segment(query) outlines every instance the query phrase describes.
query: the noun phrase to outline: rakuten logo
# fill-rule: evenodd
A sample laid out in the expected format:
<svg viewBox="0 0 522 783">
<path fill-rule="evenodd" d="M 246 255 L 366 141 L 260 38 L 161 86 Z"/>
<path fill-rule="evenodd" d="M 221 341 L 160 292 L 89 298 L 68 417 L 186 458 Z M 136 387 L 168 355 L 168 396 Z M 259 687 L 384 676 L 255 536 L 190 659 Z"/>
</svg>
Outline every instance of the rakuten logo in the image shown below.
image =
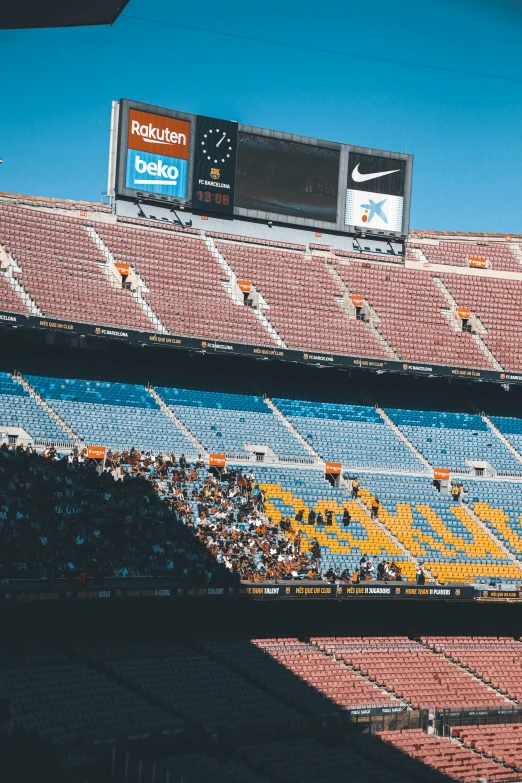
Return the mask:
<svg viewBox="0 0 522 783">
<path fill-rule="evenodd" d="M 161 150 L 161 154 L 175 159 L 188 160 L 191 126 L 190 122 L 162 115 L 131 109 L 129 113 L 127 144 L 129 149 L 137 150 L 151 154 L 155 154 L 154 150 Z"/>
<path fill-rule="evenodd" d="M 132 120 L 131 125 L 131 135 L 138 135 L 148 143 L 153 144 L 172 144 L 187 145 L 187 139 L 185 133 L 178 133 L 167 128 L 157 128 L 150 122 L 147 124 L 142 124 L 137 120 Z"/>
<path fill-rule="evenodd" d="M 134 184 L 163 184 L 176 185 L 178 180 L 179 172 L 178 168 L 174 165 L 169 165 L 160 158 L 155 161 L 145 161 L 137 155 L 135 157 L 135 171 L 139 174 L 149 174 L 154 179 L 135 179 Z"/>
</svg>

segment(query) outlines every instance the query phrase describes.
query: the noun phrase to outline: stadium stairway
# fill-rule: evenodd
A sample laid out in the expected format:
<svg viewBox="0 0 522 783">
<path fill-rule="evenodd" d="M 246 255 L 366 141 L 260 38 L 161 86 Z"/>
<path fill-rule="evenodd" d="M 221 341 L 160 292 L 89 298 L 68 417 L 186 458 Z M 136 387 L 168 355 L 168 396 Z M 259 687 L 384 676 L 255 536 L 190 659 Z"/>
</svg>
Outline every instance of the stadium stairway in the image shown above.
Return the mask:
<svg viewBox="0 0 522 783">
<path fill-rule="evenodd" d="M 278 662 L 283 667 L 296 675 L 329 700 L 337 711 L 351 707 L 378 707 L 404 704 L 403 701 L 363 676 L 358 672 L 327 656 L 313 646 L 294 638 L 265 638 L 251 640 L 254 645 Z"/>
<path fill-rule="evenodd" d="M 315 462 L 321 462 L 321 458 L 310 443 L 305 439 L 299 431 L 287 417 L 283 415 L 283 414 L 270 398 L 264 397 L 265 402 L 268 406 L 293 435 L 313 457 Z"/>
<path fill-rule="evenodd" d="M 129 272 L 126 277 L 126 281 L 129 285 L 129 290 L 132 297 L 141 309 L 150 322 L 152 330 L 157 331 L 162 334 L 166 334 L 167 330 L 154 311 L 152 307 L 148 304 L 143 295 L 149 290 L 145 284 L 140 278 L 137 272 L 129 267 Z M 86 226 L 86 231 L 105 258 L 107 263 L 102 269 L 108 281 L 109 285 L 113 288 L 121 289 L 122 285 L 122 275 L 118 268 L 116 260 L 101 238 L 91 226 Z"/>
<path fill-rule="evenodd" d="M 453 654 L 444 647 L 441 649 L 431 642 L 429 638 L 424 639 L 422 638 L 418 641 L 440 657 L 449 661 L 463 671 L 467 672 L 475 679 L 482 682 L 487 688 L 512 705 L 520 706 L 520 702 L 511 696 L 503 682 L 498 682 L 503 678 L 492 674 L 493 667 L 477 665 L 473 660 L 471 655 L 467 661 L 465 654 L 461 656 L 459 650 Z"/>
<path fill-rule="evenodd" d="M 68 424 L 48 403 L 20 373 L 15 372 L 13 377 L 29 394 L 35 401 L 39 405 L 55 420 L 57 424 L 65 430 L 75 445 L 79 445 L 83 442 L 81 439 Z"/>
<path fill-rule="evenodd" d="M 230 459 L 241 460 L 249 459 L 254 452 L 268 449 L 283 461 L 313 464 L 314 458 L 307 447 L 295 438 L 293 433 L 272 410 L 263 397 L 243 394 L 236 394 L 157 386 L 156 391 L 177 417 L 192 433 L 208 452 L 224 454 Z"/>
<path fill-rule="evenodd" d="M 194 640 L 193 644 L 207 655 L 267 692 L 272 697 L 277 699 L 305 716 L 335 712 L 339 709 L 337 705 L 303 679 L 279 663 L 274 656 L 268 654 L 250 640 L 220 637 Z"/>
<path fill-rule="evenodd" d="M 145 688 L 141 687 L 130 678 L 124 676 L 114 667 L 105 663 L 103 658 L 103 654 L 97 645 L 88 646 L 88 645 L 77 644 L 68 646 L 67 652 L 71 659 L 99 673 L 110 682 L 115 682 L 140 698 L 145 700 L 162 712 L 171 716 L 172 722 L 178 731 L 185 727 L 194 728 L 196 724 L 191 719 L 189 715 L 183 714 L 180 710 L 176 709 L 176 705 L 167 702 Z"/>
<path fill-rule="evenodd" d="M 141 221 L 130 219 L 131 225 L 125 225 L 120 218 L 115 225 L 100 222 L 96 226 L 97 233 L 116 261 L 128 265 L 146 285 L 142 297 L 170 334 L 193 336 L 205 340 L 229 341 L 273 347 L 278 345 L 277 341 L 251 307 L 244 305 L 228 271 L 212 252 L 205 237 L 197 229 L 161 230 L 157 224 L 152 230 L 145 228 Z"/>
<path fill-rule="evenodd" d="M 241 732 L 280 727 L 301 725 L 302 717 L 294 708 L 283 703 L 273 694 L 266 691 L 217 660 L 210 658 L 204 651 L 170 639 L 159 641 L 155 640 L 82 646 L 83 654 L 106 669 L 110 670 L 120 679 L 170 711 L 174 711 L 193 726 L 197 726 L 205 730 L 215 730 L 225 727 Z"/>
<path fill-rule="evenodd" d="M 519 438 L 513 437 L 522 432 L 522 419 L 499 417 L 488 417 L 483 411 L 479 414 L 485 423 L 495 434 L 518 461 L 522 463 L 522 455 L 518 447 L 522 445 Z M 509 439 L 508 435 L 512 436 Z"/>
<path fill-rule="evenodd" d="M 0 425 L 7 427 L 20 428 L 24 431 L 39 445 L 46 445 L 50 443 L 55 443 L 71 449 L 75 438 L 70 436 L 71 431 L 60 418 L 47 408 L 39 403 L 34 394 L 31 394 L 27 384 L 23 383 L 20 376 L 0 371 Z"/>
<path fill-rule="evenodd" d="M 321 471 L 302 468 L 287 468 L 277 465 L 262 467 L 256 464 L 253 468 L 256 481 L 265 493 L 265 513 L 278 525 L 282 517 L 291 517 L 293 526 L 301 532 L 301 550 L 309 553 L 311 539 L 316 538 L 321 548 L 321 567 L 325 572 L 329 568 L 340 568 L 341 572 L 347 568 L 351 574 L 358 569 L 362 555 L 373 556 L 377 561 L 383 558 L 397 563 L 408 580 L 415 581 L 416 562 L 411 552 L 394 540 L 389 531 L 371 519 L 368 511 L 351 498 L 345 486 L 333 487 L 326 481 Z M 332 511 L 332 526 L 311 526 L 305 523 L 311 509 L 325 517 L 327 511 Z M 341 526 L 342 517 L 345 507 L 350 513 L 353 522 L 346 528 Z M 304 515 L 304 523 L 298 523 L 294 518 L 301 509 Z"/>
<path fill-rule="evenodd" d="M 332 261 L 336 257 L 323 251 L 322 258 L 326 269 L 334 281 L 337 285 L 342 296 L 335 298 L 340 307 L 348 318 L 352 318 L 356 317 L 356 310 L 351 299 L 351 293 L 343 279 L 338 273 Z M 376 313 L 372 313 L 372 318 L 367 318 L 361 321 L 372 335 L 376 341 L 380 344 L 388 358 L 400 362 L 400 358 L 392 347 L 374 325 L 374 321 L 378 320 Z M 315 255 L 322 257 L 316 250 Z"/>
<path fill-rule="evenodd" d="M 450 496 L 439 493 L 433 486 L 430 477 L 396 475 L 361 472 L 357 474 L 361 482 L 359 497 L 369 510 L 377 495 L 381 503 L 379 519 L 415 557 L 424 561 L 428 570 L 442 583 L 453 582 L 475 582 L 480 579 L 500 579 L 517 583 L 522 577 L 522 570 L 518 559 L 513 560 L 488 526 L 484 526 L 474 519 L 466 506 L 454 502 Z M 495 487 L 500 486 L 500 482 L 486 482 Z"/>
<path fill-rule="evenodd" d="M 522 705 L 522 672 L 520 664 L 520 657 L 522 653 L 522 643 L 510 637 L 429 637 L 421 637 L 419 641 L 429 649 L 446 658 L 455 665 L 469 672 L 495 690 L 505 698 L 518 706 Z"/>
<path fill-rule="evenodd" d="M 454 324 L 456 330 L 462 329 L 460 319 L 455 319 L 455 315 L 458 311 L 459 305 L 440 277 L 434 276 L 432 279 L 434 284 L 438 289 L 451 308 L 446 314 L 449 321 Z M 470 337 L 484 356 L 492 369 L 502 372 L 505 370 L 490 350 L 484 341 L 481 337 L 481 333 L 487 332 L 478 321 L 479 329 L 470 333 Z"/>
<path fill-rule="evenodd" d="M 252 744 L 238 749 L 240 756 L 253 762 L 271 779 L 279 783 L 302 783 L 307 780 L 316 783 L 330 783 L 335 780 L 350 781 L 363 781 L 369 783 L 450 783 L 456 779 L 424 764 L 420 760 L 380 741 L 377 735 L 358 734 L 354 737 L 347 736 L 340 744 L 298 741 L 275 742 L 261 746 Z M 501 767 L 495 764 L 494 769 Z"/>
<path fill-rule="evenodd" d="M 198 451 L 198 453 L 208 458 L 208 453 L 204 446 L 200 443 L 191 431 L 175 414 L 172 408 L 167 405 L 167 404 L 153 387 L 149 385 L 148 390 L 149 393 L 158 404 L 166 416 L 179 428 Z"/>
<path fill-rule="evenodd" d="M 470 463 L 475 462 L 481 463 L 486 462 L 500 475 L 522 475 L 522 465 L 519 457 L 514 455 L 480 415 L 445 411 L 417 410 L 398 408 L 384 408 L 386 414 L 408 439 L 434 467 L 447 468 L 453 473 L 464 474 L 470 472 Z"/>
<path fill-rule="evenodd" d="M 495 761 L 509 766 L 518 773 L 522 773 L 522 724 L 492 724 L 484 726 L 453 727 L 450 735 L 462 745 Z"/>
<path fill-rule="evenodd" d="M 188 459 L 195 459 L 200 452 L 193 443 L 172 420 L 167 417 L 145 387 L 140 385 L 26 375 L 25 379 L 41 397 L 69 426 L 85 444 L 101 446 L 121 451 L 132 447 L 153 453 L 174 451 L 178 456 L 183 452 Z"/>
<path fill-rule="evenodd" d="M 404 442 L 422 464 L 430 471 L 433 467 L 423 455 L 392 420 L 383 409 L 376 405 L 375 410 L 388 425 L 396 434 L 398 438 Z"/>
<path fill-rule="evenodd" d="M 476 512 L 474 507 L 470 507 L 468 503 L 465 509 L 466 512 L 486 534 L 495 541 L 495 543 L 508 559 L 517 566 L 520 566 L 519 558 L 511 550 L 503 540 L 504 536 L 496 527 L 492 525 L 488 526 L 485 521 Z M 488 504 L 477 504 L 480 508 L 476 510 L 481 510 Z M 511 538 L 512 540 L 514 537 L 514 531 Z M 509 534 L 509 531 L 505 531 Z"/>
<path fill-rule="evenodd" d="M 335 660 L 359 673 L 377 686 L 385 689 L 392 697 L 405 702 L 415 709 L 457 707 L 473 707 L 512 706 L 513 701 L 473 672 L 438 654 L 418 641 L 403 637 L 318 637 L 311 639 L 311 644 L 329 658 L 333 656 Z"/>
<path fill-rule="evenodd" d="M 147 758 L 136 760 L 131 760 L 130 764 L 122 767 L 120 772 L 121 780 L 127 783 L 186 783 L 210 783 L 270 783 L 274 783 L 275 779 L 262 773 L 248 757 L 244 756 L 240 759 L 236 757 L 223 758 L 201 752 L 185 752 L 171 757 L 158 759 L 151 761 Z"/>
<path fill-rule="evenodd" d="M 469 486 L 473 503 L 473 512 L 487 528 L 495 540 L 499 540 L 517 562 L 522 561 L 522 518 L 521 514 L 522 488 L 519 483 L 495 482 L 470 482 Z"/>
<path fill-rule="evenodd" d="M 433 232 L 411 232 L 404 258 L 346 251 L 312 243 L 307 246 L 278 240 L 276 226 L 271 241 L 256 235 L 256 226 L 244 224 L 244 236 L 190 228 L 181 229 L 149 220 L 111 215 L 99 206 L 2 194 L 0 202 L 0 309 L 109 326 L 260 345 L 380 359 L 393 358 L 413 363 L 519 372 L 522 360 L 522 334 L 518 317 L 522 300 L 521 248 L 518 242 L 473 236 L 446 237 Z M 237 279 L 248 280 L 262 300 L 259 308 L 245 307 L 237 291 Z M 458 304 L 470 310 L 479 325 L 476 335 L 464 329 L 454 311 Z M 371 316 L 366 323 L 353 313 L 350 295 L 361 296 Z M 469 259 L 478 253 L 488 268 L 469 269 Z M 129 286 L 124 286 L 117 264 L 129 266 Z M 48 274 L 40 274 L 43 263 Z"/>
<path fill-rule="evenodd" d="M 66 653 L 42 646 L 37 650 L 2 644 L 0 648 L 0 690 L 10 695 L 16 721 L 25 732 L 38 734 L 42 739 L 51 741 L 56 747 L 83 746 L 113 738 L 116 730 L 122 735 L 157 730 L 180 731 L 182 724 L 166 710 L 155 705 L 143 694 L 132 690 L 117 680 L 108 678 L 105 673 Z"/>
<path fill-rule="evenodd" d="M 204 240 L 211 254 L 223 269 L 227 277 L 227 282 L 224 287 L 236 305 L 243 305 L 243 293 L 240 287 L 238 279 L 234 271 L 219 250 L 211 236 L 204 234 Z M 252 286 L 251 293 L 256 293 L 259 300 L 257 306 L 251 309 L 269 335 L 269 339 L 273 340 L 280 348 L 287 349 L 288 347 L 270 321 L 268 313 L 269 307 L 259 292 Z"/>
<path fill-rule="evenodd" d="M 15 277 L 15 273 L 19 273 L 21 270 L 10 255 L 0 243 L 0 297 L 1 307 L 12 312 L 29 313 L 36 316 L 42 317 L 43 314 L 36 304 Z"/>
<path fill-rule="evenodd" d="M 434 768 L 447 775 L 452 779 L 466 783 L 474 783 L 479 780 L 486 780 L 492 783 L 506 783 L 520 780 L 519 776 L 511 769 L 489 758 L 484 757 L 473 749 L 465 747 L 460 743 L 450 739 L 426 734 L 419 730 L 406 730 L 398 732 L 381 732 L 377 735 L 385 742 L 389 743 L 424 764 Z"/>
<path fill-rule="evenodd" d="M 272 397 L 273 403 L 323 460 L 339 462 L 346 468 L 379 468 L 421 472 L 426 468 L 413 452 L 410 446 L 405 443 L 379 414 L 374 406 L 328 403 Z"/>
<path fill-rule="evenodd" d="M 414 564 L 416 568 L 422 567 L 426 576 L 429 581 L 434 582 L 436 581 L 433 575 L 427 567 L 423 559 L 415 557 L 406 547 L 403 543 L 378 517 L 370 519 L 401 551 L 405 559 L 409 560 Z M 360 497 L 356 497 L 355 501 L 360 508 L 362 509 L 366 516 L 369 516 L 368 509 Z"/>
</svg>

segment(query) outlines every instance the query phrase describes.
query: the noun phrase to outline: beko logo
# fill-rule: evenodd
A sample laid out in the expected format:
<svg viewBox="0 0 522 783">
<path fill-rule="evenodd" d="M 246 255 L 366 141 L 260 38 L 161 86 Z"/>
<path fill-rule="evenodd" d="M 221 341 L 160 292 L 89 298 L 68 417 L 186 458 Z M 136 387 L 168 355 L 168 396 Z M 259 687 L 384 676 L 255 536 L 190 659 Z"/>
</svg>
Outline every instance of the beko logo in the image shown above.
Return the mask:
<svg viewBox="0 0 522 783">
<path fill-rule="evenodd" d="M 148 162 L 142 159 L 136 153 L 135 162 L 135 171 L 139 174 L 147 174 L 155 178 L 151 179 L 135 179 L 134 184 L 177 184 L 179 173 L 178 167 L 163 162 L 162 158 L 157 158 L 156 162 L 152 161 Z"/>
<path fill-rule="evenodd" d="M 355 182 L 364 182 L 391 174 L 396 173 L 400 171 L 400 169 L 364 174 L 359 172 L 359 164 L 357 164 L 352 172 L 352 177 Z"/>
<path fill-rule="evenodd" d="M 137 120 L 132 120 L 131 125 L 131 135 L 138 135 L 145 141 L 150 144 L 161 144 L 168 145 L 175 144 L 187 146 L 187 139 L 185 133 L 178 133 L 167 128 L 157 128 L 150 122 L 147 124 L 142 124 Z"/>
</svg>

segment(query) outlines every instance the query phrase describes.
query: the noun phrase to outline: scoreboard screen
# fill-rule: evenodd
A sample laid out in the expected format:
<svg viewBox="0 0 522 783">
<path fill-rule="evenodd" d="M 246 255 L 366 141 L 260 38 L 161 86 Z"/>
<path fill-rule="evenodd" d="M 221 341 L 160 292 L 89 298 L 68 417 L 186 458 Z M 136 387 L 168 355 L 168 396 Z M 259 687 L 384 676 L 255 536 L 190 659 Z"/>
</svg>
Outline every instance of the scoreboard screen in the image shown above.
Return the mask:
<svg viewBox="0 0 522 783">
<path fill-rule="evenodd" d="M 335 223 L 337 219 L 337 204 L 340 150 L 250 133 L 240 132 L 238 138 L 238 153 L 236 173 L 236 206 L 248 209 Z"/>
<path fill-rule="evenodd" d="M 413 157 L 404 153 L 395 153 L 316 139 L 240 124 L 234 121 L 166 109 L 123 99 L 113 104 L 109 166 L 109 192 L 114 192 L 116 198 L 141 202 L 158 202 L 203 214 L 270 222 L 352 235 L 404 236 L 408 233 Z"/>
<path fill-rule="evenodd" d="M 201 116 L 197 118 L 194 157 L 194 172 L 192 202 L 192 207 L 228 214 L 233 214 L 236 172 L 237 123 Z"/>
</svg>

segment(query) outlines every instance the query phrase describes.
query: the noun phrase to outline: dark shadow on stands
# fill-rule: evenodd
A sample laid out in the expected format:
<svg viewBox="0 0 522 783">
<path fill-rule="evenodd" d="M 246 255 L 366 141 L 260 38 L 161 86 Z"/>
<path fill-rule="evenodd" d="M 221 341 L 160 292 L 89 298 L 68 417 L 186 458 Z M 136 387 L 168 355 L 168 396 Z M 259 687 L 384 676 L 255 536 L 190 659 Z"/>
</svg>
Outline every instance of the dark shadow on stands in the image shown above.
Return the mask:
<svg viewBox="0 0 522 783">
<path fill-rule="evenodd" d="M 103 380 L 230 392 L 306 399 L 310 400 L 369 405 L 377 403 L 383 407 L 400 407 L 475 413 L 475 406 L 492 414 L 519 416 L 522 405 L 522 386 L 511 385 L 509 393 L 500 384 L 471 382 L 462 379 L 426 378 L 387 373 L 380 375 L 367 370 L 315 367 L 268 360 L 257 360 L 246 357 L 199 354 L 183 350 L 149 347 L 144 349 L 126 344 L 87 338 L 80 340 L 61 334 L 52 335 L 55 344 L 48 344 L 51 336 L 37 331 L 29 333 L 19 330 L 1 330 L 0 370 L 11 372 L 16 369 L 23 373 L 62 377 Z"/>
<path fill-rule="evenodd" d="M 449 779 L 415 761 L 398 749 L 385 745 L 375 736 L 354 737 L 350 729 L 360 733 L 368 728 L 364 722 L 351 727 L 340 719 L 338 706 L 250 642 L 250 638 L 271 637 L 299 637 L 304 641 L 311 636 L 404 634 L 410 632 L 438 634 L 506 634 L 519 626 L 520 606 L 492 605 L 370 601 L 359 602 L 287 601 L 259 601 L 239 599 L 220 603 L 191 601 L 172 605 L 93 605 L 74 607 L 14 607 L 2 610 L 3 638 L 15 643 L 45 642 L 74 651 L 79 645 L 99 643 L 121 645 L 122 661 L 133 655 L 128 642 L 153 642 L 157 639 L 175 640 L 206 654 L 210 668 L 215 661 L 215 681 L 219 683 L 221 664 L 233 670 L 242 681 L 270 696 L 274 703 L 274 727 L 261 731 L 243 730 L 236 725 L 233 730 L 225 726 L 203 734 L 201 749 L 220 758 L 242 756 L 244 745 L 275 743 L 302 737 L 303 748 L 308 748 L 312 739 L 331 748 L 333 754 L 345 744 L 369 765 L 384 764 L 366 778 L 357 776 L 358 783 L 375 782 L 377 772 L 392 783 L 386 769 L 406 782 L 429 781 L 442 783 Z M 244 670 L 233 656 L 225 656 L 218 645 L 208 644 L 211 639 L 223 639 L 229 644 L 236 643 L 248 661 Z M 295 710 L 296 726 L 282 724 L 279 712 L 283 703 Z M 242 714 L 241 691 L 240 687 L 235 693 L 221 696 L 237 701 L 238 715 Z M 279 783 L 292 783 L 296 779 L 270 773 L 266 778 Z M 205 699 L 195 683 L 186 682 L 188 688 L 195 687 L 194 699 Z M 134 758 L 153 758 L 156 751 L 147 753 L 143 747 Z M 311 771 L 309 777 L 299 778 L 303 783 L 322 779 Z M 171 755 L 166 747 L 162 753 Z"/>
<path fill-rule="evenodd" d="M 206 584 L 206 571 L 211 575 L 210 584 L 226 585 L 234 583 L 234 577 L 210 552 L 197 536 L 193 528 L 183 524 L 174 511 L 142 476 L 126 475 L 122 481 L 115 482 L 110 472 L 97 475 L 95 464 L 87 464 L 71 470 L 66 457 L 58 461 L 45 462 L 38 455 L 15 451 L 2 452 L 1 462 L 3 486 L 0 490 L 0 499 L 7 502 L 10 514 L 20 514 L 16 527 L 19 536 L 11 535 L 10 524 L 1 531 L 2 559 L 0 566 L 0 579 L 37 578 L 46 577 L 39 589 L 56 589 L 69 561 L 73 564 L 76 577 L 82 572 L 95 580 L 98 586 L 103 585 L 106 576 L 111 576 L 116 568 L 127 567 L 129 574 L 135 571 L 149 577 L 149 584 L 157 576 L 172 576 L 181 584 Z M 55 512 L 56 505 L 64 506 L 68 503 L 74 509 L 67 515 Z M 72 499 L 64 499 L 65 480 L 71 481 Z M 16 479 L 23 483 L 23 490 L 9 490 L 10 481 Z M 157 561 L 153 548 L 156 544 L 164 548 Z M 75 545 L 78 534 L 83 537 L 83 545 Z M 165 565 L 168 558 L 174 567 L 167 571 Z M 87 507 L 80 504 L 85 498 L 89 498 Z M 42 543 L 44 536 L 47 540 L 45 547 Z M 187 481 L 188 492 L 192 485 Z M 36 464 L 39 471 L 33 473 Z"/>
</svg>

